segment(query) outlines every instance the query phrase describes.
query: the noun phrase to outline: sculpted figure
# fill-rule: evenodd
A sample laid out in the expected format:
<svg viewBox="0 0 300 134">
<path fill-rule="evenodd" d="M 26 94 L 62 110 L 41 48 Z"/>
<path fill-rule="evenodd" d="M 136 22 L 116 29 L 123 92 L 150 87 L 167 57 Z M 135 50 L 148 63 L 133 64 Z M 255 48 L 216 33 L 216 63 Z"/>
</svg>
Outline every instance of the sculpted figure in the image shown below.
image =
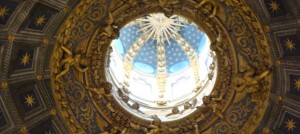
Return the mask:
<svg viewBox="0 0 300 134">
<path fill-rule="evenodd" d="M 117 31 L 116 33 L 116 28 L 117 30 L 118 26 L 114 24 L 114 20 L 115 22 L 113 15 L 110 13 L 109 12 L 108 19 L 106 21 L 106 25 L 104 26 L 103 31 L 100 35 L 101 36 L 106 36 L 110 38 L 114 38 L 118 36 Z"/>
<path fill-rule="evenodd" d="M 178 107 L 173 107 L 172 110 L 173 111 L 165 116 L 167 117 L 173 115 L 179 114 L 180 113 L 180 109 L 179 111 Z"/>
<path fill-rule="evenodd" d="M 223 96 L 223 94 L 219 94 L 217 90 L 214 91 L 210 94 L 212 95 L 204 96 L 203 98 L 203 102 L 204 106 L 196 107 L 197 108 L 201 109 L 201 112 L 203 113 L 210 109 L 212 109 L 212 112 L 216 115 L 221 118 L 224 118 L 222 114 L 222 106 L 220 102 L 222 100 Z M 206 117 L 202 114 L 201 117 L 198 118 L 204 119 Z M 199 120 L 200 122 L 200 119 Z"/>
<path fill-rule="evenodd" d="M 105 82 L 101 84 L 100 85 L 98 88 L 94 87 L 87 87 L 88 90 L 95 94 L 99 96 L 99 100 L 101 96 L 104 96 L 108 98 L 109 100 L 111 96 L 112 96 L 111 92 L 112 86 L 112 84 L 108 82 Z M 109 101 L 106 103 L 106 107 L 112 112 L 116 112 L 116 111 L 112 106 L 111 102 Z"/>
<path fill-rule="evenodd" d="M 112 84 L 108 82 L 105 82 L 101 84 L 100 87 L 101 88 L 92 87 L 88 87 L 87 89 L 96 94 L 99 95 L 103 96 L 103 95 L 107 97 L 110 97 L 111 95 Z"/>
<path fill-rule="evenodd" d="M 59 73 L 56 77 L 56 80 L 60 80 L 58 79 L 60 78 L 68 72 L 71 66 L 74 66 L 77 71 L 82 72 L 82 73 L 87 71 L 88 69 L 88 59 L 84 57 L 81 57 L 81 54 L 76 54 L 74 57 L 73 54 L 69 49 L 64 46 L 61 46 L 61 49 L 65 52 L 65 56 L 63 60 L 60 62 L 60 66 L 63 66 L 64 68 L 64 70 Z M 83 69 L 82 66 L 85 66 Z"/>
<path fill-rule="evenodd" d="M 162 124 L 161 125 L 161 120 L 159 119 L 157 115 L 155 115 L 150 118 L 153 118 L 153 120 L 151 124 L 149 126 L 150 130 L 148 134 L 163 134 L 173 132 L 178 132 L 179 130 L 179 128 L 171 128 Z"/>
<path fill-rule="evenodd" d="M 195 8 L 203 8 L 203 6 L 207 4 L 208 5 L 209 5 L 211 9 L 212 7 L 212 10 L 210 16 L 211 18 L 215 17 L 216 14 L 219 6 L 220 6 L 220 2 L 222 2 L 225 0 L 202 0 L 199 4 L 195 5 Z"/>
<path fill-rule="evenodd" d="M 255 69 L 249 66 L 243 56 L 240 55 L 238 56 L 239 60 L 239 72 L 233 80 L 235 88 L 235 89 L 237 92 L 235 102 L 239 102 L 240 101 L 249 93 L 253 94 L 252 95 L 251 101 L 254 102 L 258 100 L 257 96 L 254 95 L 257 93 L 261 93 L 258 91 L 263 90 L 264 90 L 261 85 L 267 84 L 266 82 L 265 84 L 264 78 L 268 76 L 271 72 L 271 69 L 268 67 L 263 67 L 265 66 L 260 67 L 258 67 L 266 70 L 260 73 L 257 73 Z"/>
<path fill-rule="evenodd" d="M 151 124 L 149 126 L 150 130 L 151 129 L 149 133 L 147 134 L 159 134 L 160 130 L 161 121 L 158 117 L 157 115 L 154 115 L 150 117 L 153 119 L 153 120 Z"/>
<path fill-rule="evenodd" d="M 211 69 L 209 70 L 214 70 L 215 68 L 215 63 L 213 63 L 215 62 L 211 63 L 209 67 Z"/>
<path fill-rule="evenodd" d="M 252 69 L 250 69 L 240 76 L 237 76 L 234 81 L 236 89 L 235 90 L 239 92 L 241 92 L 245 90 L 246 88 L 247 93 L 251 93 L 256 92 L 259 90 L 260 86 L 260 84 L 259 84 L 261 80 L 270 74 L 270 72 L 269 70 L 265 71 L 259 75 L 254 75 L 255 71 Z"/>
<path fill-rule="evenodd" d="M 174 7 L 173 6 L 178 3 L 179 3 L 179 0 L 158 0 L 159 2 L 159 6 L 163 8 L 165 10 L 164 13 L 166 17 L 170 17 L 172 16 L 174 11 Z"/>
<path fill-rule="evenodd" d="M 223 32 L 219 30 L 219 27 L 218 30 L 219 34 L 218 32 L 218 37 L 212 42 L 210 48 L 211 46 L 211 50 L 216 51 L 218 51 L 220 54 L 221 55 L 223 56 L 224 54 L 224 50 L 222 45 L 224 45 L 225 39 L 224 40 L 225 36 Z"/>
<path fill-rule="evenodd" d="M 208 74 L 209 81 L 210 80 L 212 80 L 214 75 L 214 73 L 212 72 Z"/>
<path fill-rule="evenodd" d="M 143 127 L 138 124 L 132 123 L 130 123 L 130 126 L 136 130 L 140 130 L 144 132 L 144 133 L 148 132 L 147 128 Z"/>
<path fill-rule="evenodd" d="M 149 133 L 147 134 L 159 134 L 160 130 L 159 126 L 153 125 L 149 126 L 150 130 L 151 129 Z"/>
<path fill-rule="evenodd" d="M 191 104 L 188 102 L 187 101 L 184 105 L 184 110 L 181 111 L 181 113 L 186 112 L 184 111 L 188 110 L 192 108 L 192 104 Z"/>
<path fill-rule="evenodd" d="M 224 94 L 217 90 L 214 90 L 210 93 L 212 94 L 210 95 L 212 99 L 212 101 L 215 101 L 220 102 L 223 98 L 223 96 Z M 222 89 L 226 88 L 225 87 L 225 84 L 221 85 L 223 86 Z"/>
<path fill-rule="evenodd" d="M 259 90 L 264 90 L 262 89 L 261 88 L 262 82 L 263 79 L 270 74 L 270 70 L 265 71 L 262 73 L 258 75 L 254 75 L 254 72 L 252 68 L 251 70 L 244 73 L 243 75 L 239 76 L 234 79 L 235 88 L 236 92 L 237 90 L 236 101 L 240 101 L 247 93 L 251 93 L 251 101 L 254 102 L 259 102 L 260 98 L 258 94 L 259 94 Z"/>
<path fill-rule="evenodd" d="M 198 102 L 197 98 L 195 98 L 192 102 L 192 108 L 191 106 L 192 109 L 195 108 Z"/>
</svg>

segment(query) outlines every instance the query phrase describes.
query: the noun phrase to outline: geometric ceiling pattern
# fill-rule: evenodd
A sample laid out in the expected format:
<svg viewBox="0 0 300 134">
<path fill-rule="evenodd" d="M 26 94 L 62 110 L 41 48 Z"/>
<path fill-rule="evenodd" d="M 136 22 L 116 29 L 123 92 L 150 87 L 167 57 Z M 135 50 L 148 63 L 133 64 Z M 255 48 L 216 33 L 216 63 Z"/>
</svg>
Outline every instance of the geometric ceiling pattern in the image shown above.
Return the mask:
<svg viewBox="0 0 300 134">
<path fill-rule="evenodd" d="M 52 94 L 52 88 L 50 80 L 50 70 L 49 65 L 54 44 L 56 43 L 57 32 L 64 22 L 65 18 L 74 11 L 71 10 L 75 7 L 79 0 L 57 0 L 53 1 L 43 0 L 0 0 L 0 82 L 0 133 L 69 133 L 71 132 L 57 110 Z M 299 134 L 300 132 L 300 76 L 300 40 L 299 35 L 300 3 L 296 0 L 272 0 L 256 1 L 246 0 L 257 15 L 262 24 L 270 27 L 267 37 L 272 51 L 274 67 L 273 70 L 273 80 L 269 105 L 263 119 L 260 124 L 255 133 L 267 132 L 274 133 L 282 133 Z M 184 37 L 191 44 L 196 38 L 194 49 L 199 48 L 198 34 L 197 32 L 196 37 Z M 123 43 L 125 53 L 128 49 L 131 43 Z M 135 62 L 142 62 L 150 64 L 150 60 L 145 62 L 142 57 Z M 187 57 L 180 57 L 178 61 L 184 61 Z M 234 27 L 227 27 L 226 30 L 235 30 Z M 194 26 L 188 27 L 187 32 L 192 30 Z M 149 47 L 140 51 L 146 51 L 153 48 Z M 122 30 L 119 35 L 126 34 Z M 130 40 L 134 41 L 137 35 Z M 172 61 L 175 65 L 176 58 Z M 150 56 L 151 50 L 149 55 L 144 54 L 144 56 Z M 174 64 L 168 62 L 170 66 Z M 185 32 L 181 34 L 185 36 Z M 177 48 L 174 48 L 175 53 Z"/>
<path fill-rule="evenodd" d="M 164 43 L 164 47 L 166 51 L 167 66 L 167 70 L 169 73 L 176 72 L 176 70 L 170 68 L 177 66 L 183 66 L 180 68 L 185 68 L 189 63 L 190 61 L 183 50 L 182 49 L 174 39 L 170 39 L 168 43 L 167 39 Z M 202 49 L 205 45 L 207 39 L 205 34 L 203 32 L 199 31 L 196 25 L 194 24 L 186 24 L 182 27 L 181 27 L 178 33 L 185 39 L 198 54 L 200 53 Z M 140 63 L 148 65 L 155 70 L 151 73 L 155 73 L 157 69 L 156 66 L 156 53 L 157 55 L 156 41 L 150 38 L 141 48 L 138 52 L 138 53 L 134 60 L 133 64 L 138 65 L 140 65 L 135 63 Z M 124 56 L 127 53 L 129 49 L 134 43 L 137 39 L 139 39 L 142 33 L 142 32 L 138 30 L 142 29 L 136 24 L 131 24 L 133 25 L 126 26 L 120 30 L 120 36 L 119 38 L 121 42 L 120 47 L 122 54 L 120 55 Z"/>
</svg>

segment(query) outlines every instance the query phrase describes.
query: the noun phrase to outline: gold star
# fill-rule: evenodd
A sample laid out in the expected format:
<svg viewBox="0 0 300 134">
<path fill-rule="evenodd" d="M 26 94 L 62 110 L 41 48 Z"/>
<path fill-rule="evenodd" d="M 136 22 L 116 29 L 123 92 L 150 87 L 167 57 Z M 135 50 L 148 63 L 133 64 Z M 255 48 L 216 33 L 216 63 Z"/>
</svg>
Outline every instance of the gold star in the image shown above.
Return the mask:
<svg viewBox="0 0 300 134">
<path fill-rule="evenodd" d="M 269 2 L 269 6 L 271 7 L 269 7 L 272 11 L 273 12 L 278 12 L 276 11 L 280 10 L 279 5 L 275 0 L 275 2 L 273 1 L 272 0 L 270 4 Z"/>
<path fill-rule="evenodd" d="M 26 101 L 25 102 L 27 105 L 32 107 L 32 106 L 35 102 L 34 103 L 35 98 L 33 98 L 33 96 L 28 94 L 26 98 L 25 96 Z"/>
<path fill-rule="evenodd" d="M 30 56 L 30 54 L 29 56 L 27 52 L 25 55 L 24 54 L 21 60 L 21 65 L 22 63 L 25 67 L 26 64 L 29 64 Z"/>
<path fill-rule="evenodd" d="M 36 26 L 39 26 L 44 24 L 46 19 L 45 16 L 45 15 L 38 17 L 35 22 Z"/>
<path fill-rule="evenodd" d="M 297 123 L 293 121 L 293 119 L 290 120 L 289 118 L 288 121 L 284 122 L 286 123 L 286 126 L 285 126 L 288 130 L 288 131 L 292 130 L 292 132 L 294 128 L 296 128 L 295 124 Z"/>
<path fill-rule="evenodd" d="M 1 16 L 4 20 L 4 18 L 7 13 L 7 11 L 11 10 L 5 6 L 3 7 L 0 6 L 0 18 Z"/>
<path fill-rule="evenodd" d="M 295 45 L 293 41 L 289 39 L 288 38 L 285 42 L 285 44 L 286 48 L 290 50 L 295 49 Z"/>
<path fill-rule="evenodd" d="M 295 84 L 294 82 L 295 88 L 297 88 L 299 91 L 300 89 L 300 79 L 295 80 Z"/>
</svg>

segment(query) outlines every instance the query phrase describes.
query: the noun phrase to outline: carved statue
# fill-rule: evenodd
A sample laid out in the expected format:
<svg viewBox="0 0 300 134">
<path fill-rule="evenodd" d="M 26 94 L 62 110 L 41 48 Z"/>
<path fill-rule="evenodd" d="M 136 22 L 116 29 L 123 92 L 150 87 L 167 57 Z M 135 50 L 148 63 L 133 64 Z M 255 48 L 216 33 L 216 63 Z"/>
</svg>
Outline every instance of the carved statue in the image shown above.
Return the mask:
<svg viewBox="0 0 300 134">
<path fill-rule="evenodd" d="M 170 17 L 172 16 L 174 11 L 174 7 L 173 7 L 174 5 L 179 3 L 179 0 L 158 0 L 159 2 L 159 6 L 163 8 L 164 9 L 164 13 L 166 17 Z"/>
<path fill-rule="evenodd" d="M 88 90 L 97 95 L 101 97 L 101 96 L 105 96 L 106 98 L 110 99 L 111 95 L 112 96 L 111 92 L 112 86 L 112 84 L 108 82 L 104 82 L 100 84 L 99 88 L 91 87 L 87 87 Z M 116 111 L 112 106 L 111 102 L 110 101 L 106 103 L 106 107 L 112 112 L 116 112 Z"/>
<path fill-rule="evenodd" d="M 149 125 L 150 130 L 151 129 L 149 133 L 146 134 L 159 134 L 160 132 L 161 131 L 159 126 L 153 125 Z"/>
<path fill-rule="evenodd" d="M 198 102 L 197 98 L 195 98 L 192 102 L 192 108 L 191 106 L 192 109 L 195 108 Z"/>
<path fill-rule="evenodd" d="M 212 97 L 212 101 L 215 101 L 220 102 L 223 98 L 224 94 L 221 92 L 217 90 L 213 90 L 210 95 Z M 225 84 L 222 84 L 223 87 L 221 88 L 224 89 L 225 88 Z"/>
<path fill-rule="evenodd" d="M 87 71 L 88 69 L 88 59 L 84 57 L 81 56 L 81 54 L 76 54 L 74 57 L 73 54 L 69 49 L 64 46 L 61 46 L 61 49 L 65 52 L 65 56 L 60 63 L 60 65 L 64 67 L 64 70 L 59 73 L 56 77 L 56 80 L 58 80 L 69 71 L 70 67 L 73 66 L 75 67 L 75 69 L 82 73 Z M 85 66 L 85 68 L 82 68 L 82 66 Z"/>
<path fill-rule="evenodd" d="M 211 47 L 210 45 L 211 50 L 216 51 L 218 51 L 222 57 L 224 54 L 224 50 L 222 45 L 224 45 L 225 40 L 225 36 L 223 32 L 218 28 L 217 29 L 218 33 L 218 37 L 213 41 L 212 40 Z"/>
<path fill-rule="evenodd" d="M 209 7 L 205 7 L 204 8 L 209 9 L 210 7 L 212 11 L 211 12 L 209 17 L 213 18 L 213 16 L 214 18 L 216 14 L 220 5 L 220 3 L 224 1 L 225 0 L 204 0 L 202 1 L 198 4 L 195 5 L 195 8 L 203 8 L 203 7 L 203 6 L 207 4 Z"/>
<path fill-rule="evenodd" d="M 138 124 L 132 123 L 130 123 L 130 126 L 136 130 L 141 130 L 145 133 L 149 132 L 148 131 L 147 128 L 143 127 Z"/>
<path fill-rule="evenodd" d="M 209 70 L 214 70 L 215 68 L 215 63 L 213 63 L 215 62 L 211 63 L 209 67 L 211 69 Z"/>
<path fill-rule="evenodd" d="M 190 102 L 185 102 L 184 105 L 184 110 L 181 111 L 181 113 L 185 112 L 187 110 L 192 108 L 192 104 L 188 103 Z"/>
<path fill-rule="evenodd" d="M 172 132 L 176 132 L 179 131 L 179 128 L 171 128 L 162 124 L 161 125 L 161 120 L 156 116 L 158 115 L 156 115 L 152 116 L 153 119 L 152 124 L 149 125 L 150 131 L 148 134 L 159 134 L 163 133 L 163 134 Z"/>
<path fill-rule="evenodd" d="M 212 72 L 208 74 L 209 81 L 210 80 L 212 80 L 214 75 L 214 73 Z"/>
<path fill-rule="evenodd" d="M 212 109 L 212 112 L 216 115 L 221 118 L 224 118 L 222 114 L 222 104 L 219 102 L 223 99 L 223 95 L 221 92 L 219 95 L 219 91 L 215 90 L 210 94 L 212 95 L 204 96 L 203 98 L 203 102 L 204 106 L 197 107 L 195 108 L 199 108 L 201 111 L 203 113 L 208 110 L 211 109 Z M 202 116 L 198 118 L 202 118 L 201 119 L 205 117 L 202 113 Z"/>
<path fill-rule="evenodd" d="M 114 20 L 115 21 L 113 16 L 112 13 L 109 13 L 108 15 L 108 19 L 106 21 L 106 25 L 104 27 L 103 32 L 99 35 L 101 36 L 105 36 L 113 39 L 114 38 L 119 36 L 119 35 L 116 30 L 117 30 L 118 26 L 114 24 Z"/>
<path fill-rule="evenodd" d="M 148 127 L 150 128 L 150 132 L 147 134 L 159 134 L 160 130 L 161 120 L 159 119 L 157 115 L 154 115 L 150 117 L 154 120 L 152 122 Z"/>
<path fill-rule="evenodd" d="M 108 82 L 105 82 L 101 84 L 100 87 L 101 88 L 89 87 L 87 88 L 88 90 L 98 95 L 102 95 L 101 96 L 103 95 L 107 97 L 110 97 L 111 95 L 112 84 Z"/>
<path fill-rule="evenodd" d="M 270 74 L 270 70 L 267 70 L 262 73 L 259 75 L 254 75 L 255 71 L 252 69 L 250 69 L 242 75 L 241 76 L 237 76 L 234 80 L 235 85 L 236 89 L 235 90 L 239 92 L 240 92 L 246 89 L 247 93 L 251 93 L 256 92 L 259 90 L 260 84 L 259 84 L 261 80 Z"/>
<path fill-rule="evenodd" d="M 135 102 L 136 103 L 132 104 L 132 108 L 136 110 L 139 110 L 140 106 L 139 103 Z"/>
<path fill-rule="evenodd" d="M 172 110 L 173 111 L 165 116 L 167 117 L 173 115 L 179 114 L 180 113 L 180 109 L 179 111 L 178 107 L 173 107 Z"/>
<path fill-rule="evenodd" d="M 240 55 L 239 56 L 239 69 L 240 67 L 239 71 L 240 73 L 235 77 L 233 81 L 235 86 L 235 90 L 237 91 L 235 103 L 241 100 L 247 93 L 251 93 L 252 94 L 256 93 L 260 90 L 261 90 L 262 85 L 266 83 L 263 83 L 263 79 L 269 75 L 271 71 L 271 69 L 267 69 L 261 73 L 259 75 L 252 67 L 248 66 L 244 58 Z M 257 100 L 257 96 L 253 97 L 252 98 L 252 102 L 256 101 Z"/>
<path fill-rule="evenodd" d="M 253 69 L 251 69 L 249 70 L 240 76 L 235 77 L 234 81 L 235 87 L 236 92 L 237 90 L 236 100 L 238 101 L 242 98 L 248 93 L 252 93 L 252 97 L 251 101 L 253 102 L 257 102 L 259 98 L 256 93 L 261 89 L 261 85 L 264 84 L 260 82 L 264 79 L 264 78 L 270 74 L 270 70 L 267 70 L 258 75 L 255 75 L 255 73 Z"/>
</svg>

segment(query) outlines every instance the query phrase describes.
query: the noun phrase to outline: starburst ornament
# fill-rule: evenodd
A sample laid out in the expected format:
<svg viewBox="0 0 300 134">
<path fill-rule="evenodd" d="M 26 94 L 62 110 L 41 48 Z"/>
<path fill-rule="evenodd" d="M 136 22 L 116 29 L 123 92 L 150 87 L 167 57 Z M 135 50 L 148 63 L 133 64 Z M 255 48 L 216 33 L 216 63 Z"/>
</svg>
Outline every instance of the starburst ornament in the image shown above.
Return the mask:
<svg viewBox="0 0 300 134">
<path fill-rule="evenodd" d="M 177 35 L 178 35 L 178 32 L 182 26 L 183 28 L 185 23 L 186 25 L 187 21 L 180 17 L 181 16 L 174 15 L 169 18 L 167 17 L 162 13 L 157 13 L 159 14 L 151 14 L 145 17 L 146 18 L 138 19 L 137 21 L 141 28 L 138 32 L 143 31 L 144 34 L 146 38 L 146 41 L 150 39 L 150 38 L 157 41 L 157 43 L 163 43 L 164 41 L 168 41 L 168 44 L 171 45 L 170 40 L 170 38 L 172 38 Z"/>
<path fill-rule="evenodd" d="M 296 89 L 297 88 L 299 92 L 300 88 L 300 79 L 295 80 L 295 81 L 294 85 Z"/>
<path fill-rule="evenodd" d="M 294 119 L 287 119 L 289 120 L 285 122 L 286 126 L 285 126 L 288 130 L 289 132 L 291 130 L 292 132 L 295 127 L 296 129 L 296 125 L 295 124 L 297 123 L 292 120 Z"/>
<path fill-rule="evenodd" d="M 289 39 L 288 38 L 285 42 L 285 45 L 287 49 L 291 50 L 295 49 L 295 45 L 293 41 Z"/>
<path fill-rule="evenodd" d="M 44 24 L 46 20 L 45 15 L 38 17 L 35 22 L 36 25 L 39 26 Z"/>
<path fill-rule="evenodd" d="M 272 12 L 276 12 L 280 10 L 279 5 L 275 0 L 275 2 L 273 1 L 272 0 L 270 4 L 269 2 L 270 10 L 271 8 Z"/>
<path fill-rule="evenodd" d="M 30 54 L 29 56 L 27 52 L 25 55 L 24 54 L 21 60 L 21 65 L 22 63 L 25 67 L 26 64 L 29 64 L 30 58 Z"/>
<path fill-rule="evenodd" d="M 4 20 L 5 15 L 7 15 L 7 13 L 10 9 L 9 10 L 6 6 L 2 7 L 0 5 L 0 18 L 1 16 Z"/>
<path fill-rule="evenodd" d="M 25 100 L 25 102 L 28 106 L 32 107 L 35 102 L 34 100 L 36 99 L 31 95 L 27 95 L 27 97 L 25 97 L 26 102 Z"/>
</svg>

